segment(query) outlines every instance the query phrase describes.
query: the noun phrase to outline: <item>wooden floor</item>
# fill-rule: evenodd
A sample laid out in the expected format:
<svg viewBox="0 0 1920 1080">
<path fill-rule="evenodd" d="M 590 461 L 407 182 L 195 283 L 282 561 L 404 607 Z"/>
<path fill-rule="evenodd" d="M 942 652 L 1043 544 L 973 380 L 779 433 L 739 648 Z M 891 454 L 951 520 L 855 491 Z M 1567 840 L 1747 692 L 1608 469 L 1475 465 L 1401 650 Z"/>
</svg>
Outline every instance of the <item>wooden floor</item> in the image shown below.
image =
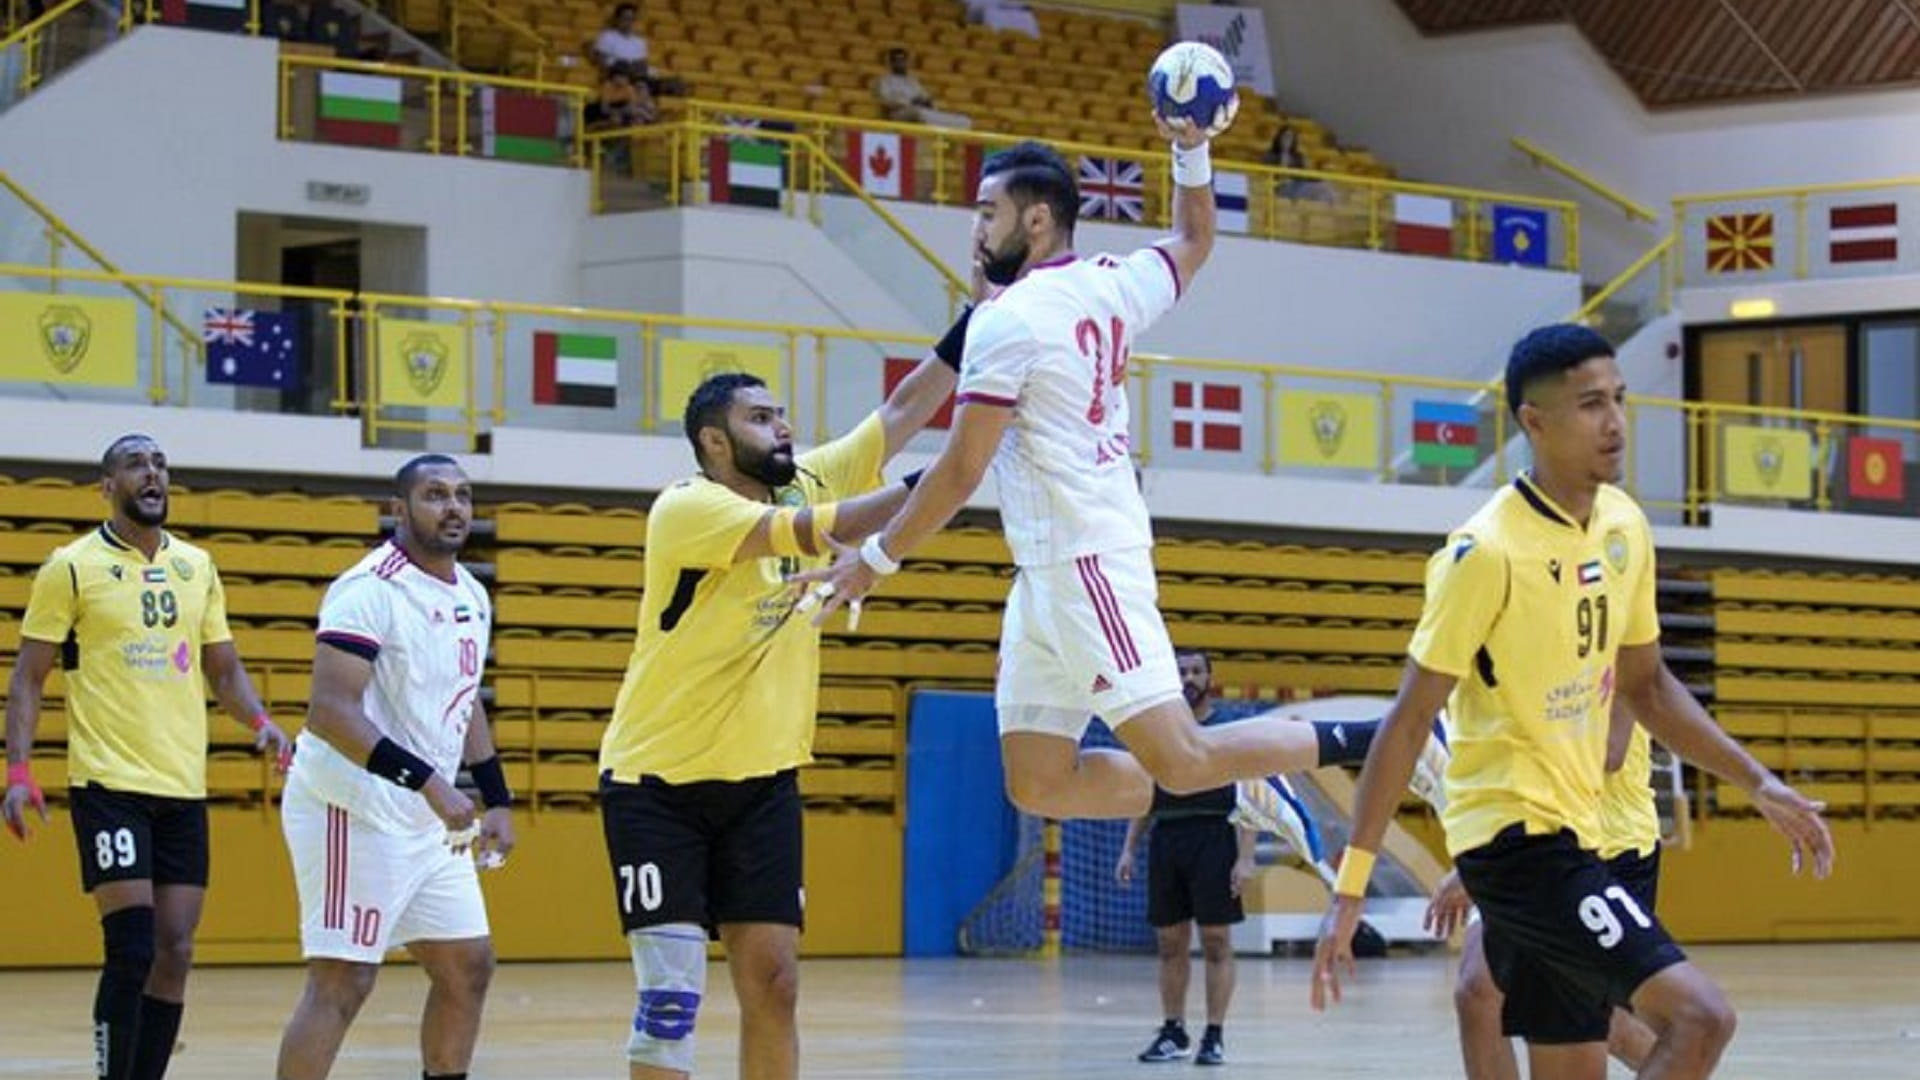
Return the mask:
<svg viewBox="0 0 1920 1080">
<path fill-rule="evenodd" d="M 802 970 L 803 1072 L 808 1077 L 1018 1080 L 1188 1074 L 1132 1063 L 1158 1019 L 1150 958 L 1082 957 L 1051 966 L 1023 961 L 807 961 Z M 1727 987 L 1741 1013 L 1740 1033 L 1719 1075 L 1735 1080 L 1920 1078 L 1920 945 L 1701 947 L 1693 955 Z M 1369 963 L 1354 997 L 1328 1018 L 1307 1011 L 1305 960 L 1241 960 L 1239 996 L 1226 1030 L 1230 1064 L 1212 1077 L 1459 1077 L 1449 996 L 1451 960 L 1430 954 Z M 622 1046 L 632 995 L 629 972 L 619 965 L 505 965 L 497 976 L 473 1076 L 478 1080 L 624 1078 Z M 294 969 L 214 969 L 196 973 L 172 1080 L 257 1080 L 270 1074 L 279 1031 L 301 985 Z M 0 1077 L 87 1077 L 92 975 L 80 972 L 0 973 Z M 424 984 L 415 969 L 394 966 L 363 1014 L 334 1075 L 342 1080 L 398 1080 L 419 1075 L 414 1039 Z M 711 1004 L 703 1014 L 699 1076 L 732 1077 L 736 1023 L 722 968 L 714 968 Z"/>
</svg>

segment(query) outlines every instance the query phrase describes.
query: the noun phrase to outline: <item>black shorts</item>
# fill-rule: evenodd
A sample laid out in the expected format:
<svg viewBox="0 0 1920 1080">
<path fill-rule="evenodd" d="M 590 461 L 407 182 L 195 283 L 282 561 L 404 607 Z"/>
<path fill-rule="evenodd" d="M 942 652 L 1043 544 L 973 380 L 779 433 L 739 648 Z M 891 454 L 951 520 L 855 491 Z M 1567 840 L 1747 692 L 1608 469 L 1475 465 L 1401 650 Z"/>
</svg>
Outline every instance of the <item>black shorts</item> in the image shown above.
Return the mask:
<svg viewBox="0 0 1920 1080">
<path fill-rule="evenodd" d="M 1613 1004 L 1626 1002 L 1646 979 L 1686 958 L 1645 903 L 1594 852 L 1581 849 L 1571 831 L 1528 837 L 1518 824 L 1503 831 L 1488 844 L 1459 855 L 1455 866 L 1482 916 L 1488 969 L 1506 997 L 1502 1026 L 1536 1044 L 1567 1044 L 1606 1041 Z M 1643 886 L 1657 874 L 1656 860 L 1650 874 L 1638 875 Z"/>
<path fill-rule="evenodd" d="M 149 880 L 156 885 L 183 885 L 205 887 L 209 879 L 209 827 L 205 801 L 110 790 L 95 783 L 70 789 L 70 806 L 84 889 L 89 893 L 102 883 L 130 880 Z"/>
<path fill-rule="evenodd" d="M 1502 1025 L 1504 1035 L 1543 1042 L 1552 1040 L 1534 1037 L 1537 1033 L 1530 1028 L 1534 1019 L 1526 1002 L 1545 992 L 1538 981 L 1543 977 L 1538 966 L 1520 957 L 1511 966 L 1506 975 L 1512 989 L 1507 992 L 1503 1002 Z M 1661 849 L 1657 845 L 1645 857 L 1636 852 L 1626 852 L 1606 861 L 1605 865 L 1614 878 L 1639 905 L 1642 912 L 1652 915 L 1656 910 Z M 1629 1001 L 1622 999 L 1610 1002 L 1614 1007 L 1629 1007 Z"/>
<path fill-rule="evenodd" d="M 755 922 L 802 926 L 802 807 L 794 769 L 770 776 L 739 781 L 703 781 L 674 785 L 650 776 L 633 785 L 602 776 L 601 811 L 623 931 L 672 923 L 692 923 L 713 931 L 722 924 Z"/>
<path fill-rule="evenodd" d="M 1241 900 L 1231 893 L 1231 874 L 1238 855 L 1237 830 L 1224 818 L 1207 816 L 1163 819 L 1155 822 L 1148 852 L 1148 921 L 1159 929 L 1192 921 L 1202 926 L 1232 925 L 1245 921 Z"/>
</svg>

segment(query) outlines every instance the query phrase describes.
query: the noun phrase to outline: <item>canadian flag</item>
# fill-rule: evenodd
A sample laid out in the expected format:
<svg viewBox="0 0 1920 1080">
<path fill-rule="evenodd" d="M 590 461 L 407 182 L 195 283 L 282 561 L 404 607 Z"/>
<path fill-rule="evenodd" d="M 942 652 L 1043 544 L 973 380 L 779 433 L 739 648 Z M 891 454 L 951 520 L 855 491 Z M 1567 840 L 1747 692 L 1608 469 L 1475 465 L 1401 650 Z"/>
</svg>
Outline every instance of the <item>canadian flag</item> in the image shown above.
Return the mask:
<svg viewBox="0 0 1920 1080">
<path fill-rule="evenodd" d="M 876 197 L 903 200 L 912 198 L 914 163 L 913 140 L 896 133 L 854 132 L 849 139 L 850 154 L 848 170 L 868 193 Z"/>
<path fill-rule="evenodd" d="M 1172 389 L 1173 444 L 1175 449 L 1234 452 L 1242 450 L 1242 388 L 1235 385 L 1174 381 Z"/>
</svg>

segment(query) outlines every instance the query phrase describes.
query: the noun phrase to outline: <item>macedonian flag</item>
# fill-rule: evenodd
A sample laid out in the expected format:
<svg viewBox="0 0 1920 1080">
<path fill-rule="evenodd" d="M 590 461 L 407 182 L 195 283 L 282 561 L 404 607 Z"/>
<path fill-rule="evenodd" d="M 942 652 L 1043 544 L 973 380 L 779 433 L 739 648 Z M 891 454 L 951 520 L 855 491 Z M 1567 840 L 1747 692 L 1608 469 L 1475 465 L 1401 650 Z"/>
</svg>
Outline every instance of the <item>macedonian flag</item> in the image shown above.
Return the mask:
<svg viewBox="0 0 1920 1080">
<path fill-rule="evenodd" d="M 1733 273 L 1769 270 L 1774 266 L 1774 221 L 1772 213 L 1734 213 L 1710 217 L 1706 222 L 1707 268 L 1710 273 Z"/>
</svg>

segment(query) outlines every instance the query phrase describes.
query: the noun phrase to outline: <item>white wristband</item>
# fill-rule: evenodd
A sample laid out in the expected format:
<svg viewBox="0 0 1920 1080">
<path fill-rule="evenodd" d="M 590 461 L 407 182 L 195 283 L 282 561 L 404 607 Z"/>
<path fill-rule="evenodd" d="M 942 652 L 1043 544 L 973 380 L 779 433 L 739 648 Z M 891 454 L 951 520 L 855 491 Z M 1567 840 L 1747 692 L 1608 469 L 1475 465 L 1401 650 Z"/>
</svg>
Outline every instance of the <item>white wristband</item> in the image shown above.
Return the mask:
<svg viewBox="0 0 1920 1080">
<path fill-rule="evenodd" d="M 900 570 L 902 564 L 888 555 L 882 544 L 880 534 L 876 533 L 867 537 L 859 550 L 862 561 L 877 574 L 883 576 L 892 575 Z"/>
<path fill-rule="evenodd" d="M 1210 142 L 1202 142 L 1199 146 L 1191 149 L 1184 149 L 1177 145 L 1172 146 L 1172 175 L 1176 184 L 1185 187 L 1207 187 L 1211 185 L 1213 174 L 1210 157 Z"/>
</svg>

